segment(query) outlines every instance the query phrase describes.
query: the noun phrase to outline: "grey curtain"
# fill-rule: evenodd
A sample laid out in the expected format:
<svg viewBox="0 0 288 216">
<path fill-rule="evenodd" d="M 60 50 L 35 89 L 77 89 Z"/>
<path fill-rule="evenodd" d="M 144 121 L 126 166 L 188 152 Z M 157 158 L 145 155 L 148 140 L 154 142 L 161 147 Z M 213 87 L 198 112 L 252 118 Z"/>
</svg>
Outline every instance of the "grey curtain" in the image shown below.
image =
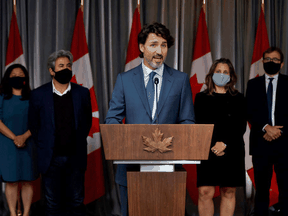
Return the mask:
<svg viewBox="0 0 288 216">
<path fill-rule="evenodd" d="M 100 115 L 100 123 L 103 123 L 116 79 L 117 75 L 124 70 L 128 42 L 133 13 L 137 5 L 137 0 L 84 0 L 84 20 L 96 94 L 98 102 Z M 31 87 L 35 88 L 51 80 L 46 64 L 48 56 L 53 52 L 60 49 L 70 50 L 77 11 L 80 5 L 80 0 L 17 0 L 17 18 L 25 57 L 30 76 Z M 246 0 L 206 0 L 206 17 L 213 61 L 221 57 L 229 58 L 235 67 L 238 78 L 236 86 L 243 94 L 248 80 L 256 32 L 261 6 L 261 0 L 254 1 Z M 190 75 L 191 62 L 199 15 L 203 0 L 141 0 L 141 8 L 140 13 L 142 25 L 156 21 L 163 23 L 168 27 L 175 38 L 175 45 L 169 49 L 166 63 L 170 66 L 180 70 Z M 283 0 L 276 1 L 270 0 L 265 0 L 265 17 L 271 46 L 278 46 L 283 50 L 286 63 L 288 59 L 288 43 L 286 42 L 288 26 L 288 2 Z M 106 195 L 88 206 L 88 215 L 119 215 L 119 199 L 117 187 L 114 183 L 114 174 L 115 168 L 111 162 L 104 161 L 104 166 L 106 185 Z M 0 7 L 0 78 L 4 73 L 6 52 L 12 11 L 12 0 L 0 0 Z M 237 210 L 235 215 L 248 215 L 251 208 L 251 202 L 244 199 L 245 195 L 242 189 L 238 189 L 237 196 Z M 187 198 L 187 215 L 197 215 L 197 207 Z M 282 73 L 287 74 L 287 67 L 285 63 Z M 0 205 L 0 213 L 4 207 Z"/>
</svg>

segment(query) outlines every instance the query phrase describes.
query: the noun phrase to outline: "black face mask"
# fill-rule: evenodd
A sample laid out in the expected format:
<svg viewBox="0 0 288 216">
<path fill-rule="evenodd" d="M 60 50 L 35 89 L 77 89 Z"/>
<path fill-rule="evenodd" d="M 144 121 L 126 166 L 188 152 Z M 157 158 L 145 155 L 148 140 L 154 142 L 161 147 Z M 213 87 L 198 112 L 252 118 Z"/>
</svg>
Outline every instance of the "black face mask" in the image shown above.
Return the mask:
<svg viewBox="0 0 288 216">
<path fill-rule="evenodd" d="M 22 89 L 24 87 L 26 78 L 24 77 L 10 77 L 9 79 L 9 83 L 12 88 L 17 89 Z"/>
<path fill-rule="evenodd" d="M 278 64 L 271 61 L 263 64 L 265 72 L 270 75 L 273 75 L 280 71 L 281 65 L 280 63 Z"/>
<path fill-rule="evenodd" d="M 70 79 L 71 81 L 72 75 L 72 71 L 67 68 L 65 69 L 64 69 L 60 71 L 56 72 L 54 70 L 55 74 L 54 77 L 58 82 L 62 84 L 66 84 L 69 83 Z"/>
</svg>

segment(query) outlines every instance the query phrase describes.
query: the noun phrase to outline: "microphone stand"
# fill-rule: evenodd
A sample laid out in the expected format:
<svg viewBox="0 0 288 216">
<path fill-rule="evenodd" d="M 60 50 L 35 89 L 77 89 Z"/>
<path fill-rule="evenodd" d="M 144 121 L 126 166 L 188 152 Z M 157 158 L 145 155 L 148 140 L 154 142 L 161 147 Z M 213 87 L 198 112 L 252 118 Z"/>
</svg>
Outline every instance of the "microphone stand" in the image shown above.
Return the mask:
<svg viewBox="0 0 288 216">
<path fill-rule="evenodd" d="M 157 77 L 154 79 L 154 83 L 156 86 L 156 106 L 155 104 L 156 108 L 156 124 L 158 124 L 158 90 L 157 92 L 158 88 L 159 79 Z"/>
</svg>

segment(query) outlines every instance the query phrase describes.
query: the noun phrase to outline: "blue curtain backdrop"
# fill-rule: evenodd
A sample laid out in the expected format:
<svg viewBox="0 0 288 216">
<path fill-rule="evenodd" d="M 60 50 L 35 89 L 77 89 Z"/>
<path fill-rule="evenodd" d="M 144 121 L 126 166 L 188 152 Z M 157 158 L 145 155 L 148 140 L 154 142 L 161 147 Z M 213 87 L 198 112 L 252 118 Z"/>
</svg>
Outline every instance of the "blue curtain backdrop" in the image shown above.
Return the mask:
<svg viewBox="0 0 288 216">
<path fill-rule="evenodd" d="M 137 5 L 137 0 L 84 0 L 84 19 L 95 88 L 100 112 L 100 123 L 103 123 L 116 79 L 117 75 L 124 70 L 130 28 L 134 9 Z M 80 0 L 17 0 L 17 18 L 25 57 L 30 76 L 32 89 L 51 80 L 46 64 L 48 56 L 53 52 L 60 49 L 70 50 L 77 11 L 80 5 Z M 223 57 L 230 59 L 235 67 L 238 78 L 237 88 L 244 94 L 249 75 L 254 43 L 261 5 L 261 0 L 206 0 L 206 16 L 212 56 L 213 60 Z M 167 26 L 176 39 L 175 44 L 169 51 L 166 63 L 170 66 L 180 70 L 190 75 L 191 62 L 199 15 L 203 0 L 141 0 L 140 16 L 142 25 L 156 21 L 161 22 Z M 288 26 L 288 2 L 283 0 L 276 1 L 272 0 L 265 0 L 265 16 L 270 45 L 280 47 L 284 53 L 286 64 L 288 56 L 288 43 L 286 42 Z M 89 205 L 87 215 L 119 215 L 119 200 L 117 187 L 114 183 L 114 167 L 111 162 L 104 162 L 106 185 L 106 195 L 99 200 Z M 11 16 L 13 7 L 12 0 L 0 0 L 0 80 L 4 73 L 5 60 Z M 248 215 L 252 205 L 251 201 L 245 199 L 244 190 L 240 188 L 237 193 L 236 215 Z M 197 207 L 187 198 L 187 215 L 197 215 Z M 5 201 L 2 194 L 0 198 L 0 215 L 5 215 Z M 37 215 L 37 207 L 44 204 L 40 202 L 32 208 L 32 215 Z M 283 65 L 282 73 L 287 74 L 287 64 Z"/>
</svg>

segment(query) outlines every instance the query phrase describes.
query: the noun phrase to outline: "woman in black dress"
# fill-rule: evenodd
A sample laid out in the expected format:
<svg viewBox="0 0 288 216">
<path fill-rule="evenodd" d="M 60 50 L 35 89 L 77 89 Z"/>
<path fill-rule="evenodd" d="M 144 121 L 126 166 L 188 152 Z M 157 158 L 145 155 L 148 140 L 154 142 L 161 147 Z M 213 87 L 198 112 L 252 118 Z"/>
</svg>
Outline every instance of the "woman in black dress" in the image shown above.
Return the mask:
<svg viewBox="0 0 288 216">
<path fill-rule="evenodd" d="M 197 94 L 195 100 L 195 111 L 196 123 L 201 124 L 214 124 L 214 128 L 208 161 L 201 161 L 201 165 L 197 165 L 197 184 L 199 192 L 198 208 L 200 216 L 213 216 L 214 210 L 213 198 L 216 186 L 220 186 L 221 197 L 220 212 L 220 216 L 229 215 L 233 215 L 235 207 L 235 197 L 236 187 L 240 186 L 244 186 L 245 182 L 244 142 L 243 138 L 246 128 L 245 105 L 244 96 L 233 87 L 237 81 L 236 73 L 232 64 L 229 59 L 221 58 L 213 63 L 205 79 L 207 89 Z"/>
</svg>

